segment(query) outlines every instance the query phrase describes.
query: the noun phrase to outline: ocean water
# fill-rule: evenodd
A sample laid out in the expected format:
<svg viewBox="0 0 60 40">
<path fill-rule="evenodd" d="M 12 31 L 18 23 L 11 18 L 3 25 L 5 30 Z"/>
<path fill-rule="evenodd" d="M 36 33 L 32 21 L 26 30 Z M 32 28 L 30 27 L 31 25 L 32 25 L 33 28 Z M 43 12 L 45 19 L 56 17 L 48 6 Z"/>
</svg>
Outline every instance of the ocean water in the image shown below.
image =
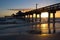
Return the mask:
<svg viewBox="0 0 60 40">
<path fill-rule="evenodd" d="M 28 32 L 26 31 L 31 30 L 35 30 L 38 29 L 36 30 L 41 30 L 43 35 L 44 32 L 45 34 L 48 33 L 48 23 L 46 23 L 39 25 L 41 24 L 34 25 L 24 22 L 23 21 L 21 25 L 21 23 L 19 24 L 2 24 L 4 25 L 0 24 L 0 36 L 13 35 L 26 34 L 28 34 Z M 56 22 L 58 23 L 55 23 L 56 33 L 60 32 L 60 23 Z M 53 23 L 50 23 L 51 34 L 52 32 L 53 34 Z M 56 21 L 60 21 L 60 19 L 57 20 L 56 18 Z M 45 20 L 47 19 L 44 19 L 41 21 Z M 33 26 L 33 29 L 32 28 Z M 35 28 L 36 26 L 36 29 Z"/>
<path fill-rule="evenodd" d="M 29 34 L 25 31 L 32 30 L 32 25 L 28 25 L 28 27 L 26 23 L 26 25 L 14 24 L 9 24 L 7 25 L 0 25 L 0 36 L 13 35 L 25 34 Z M 44 33 L 48 33 L 48 24 L 47 23 L 45 24 L 41 24 L 41 27 L 40 24 L 35 25 L 37 26 L 33 25 L 33 26 L 34 31 L 36 26 L 37 28 L 35 29 L 40 30 L 41 28 L 42 34 Z M 56 33 L 60 32 L 60 23 L 55 23 Z M 54 24 L 50 23 L 51 34 L 53 31 L 53 25 Z"/>
</svg>

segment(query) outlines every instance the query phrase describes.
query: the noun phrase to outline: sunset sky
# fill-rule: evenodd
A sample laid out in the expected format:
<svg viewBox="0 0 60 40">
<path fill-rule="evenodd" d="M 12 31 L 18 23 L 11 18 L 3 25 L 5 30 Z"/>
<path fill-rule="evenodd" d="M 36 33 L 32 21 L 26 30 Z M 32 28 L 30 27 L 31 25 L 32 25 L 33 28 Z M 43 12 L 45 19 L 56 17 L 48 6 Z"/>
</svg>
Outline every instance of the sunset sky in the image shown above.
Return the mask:
<svg viewBox="0 0 60 40">
<path fill-rule="evenodd" d="M 12 13 L 16 13 L 18 11 L 7 10 L 10 9 L 22 9 L 31 8 L 35 8 L 35 4 L 37 3 L 38 4 L 38 8 L 50 5 L 58 3 L 60 3 L 60 0 L 0 0 L 0 17 L 11 15 Z M 60 11 L 59 10 L 56 14 L 56 17 L 60 17 L 60 13 L 59 15 Z"/>
</svg>

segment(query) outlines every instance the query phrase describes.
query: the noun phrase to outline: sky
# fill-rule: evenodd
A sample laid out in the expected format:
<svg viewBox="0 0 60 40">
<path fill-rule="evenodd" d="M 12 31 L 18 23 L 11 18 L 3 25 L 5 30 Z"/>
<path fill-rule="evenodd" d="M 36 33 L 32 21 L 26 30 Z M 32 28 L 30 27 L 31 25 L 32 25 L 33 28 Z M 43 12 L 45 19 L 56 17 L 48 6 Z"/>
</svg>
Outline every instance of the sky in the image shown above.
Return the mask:
<svg viewBox="0 0 60 40">
<path fill-rule="evenodd" d="M 50 5 L 58 3 L 60 3 L 60 0 L 0 0 L 0 17 L 7 16 L 8 16 L 14 13 L 14 14 L 18 11 L 7 10 L 10 9 L 20 9 L 31 8 L 35 8 L 37 2 L 38 6 L 38 8 Z M 59 12 L 58 11 L 56 17 L 57 16 L 60 17 L 60 14 L 58 14 Z"/>
</svg>

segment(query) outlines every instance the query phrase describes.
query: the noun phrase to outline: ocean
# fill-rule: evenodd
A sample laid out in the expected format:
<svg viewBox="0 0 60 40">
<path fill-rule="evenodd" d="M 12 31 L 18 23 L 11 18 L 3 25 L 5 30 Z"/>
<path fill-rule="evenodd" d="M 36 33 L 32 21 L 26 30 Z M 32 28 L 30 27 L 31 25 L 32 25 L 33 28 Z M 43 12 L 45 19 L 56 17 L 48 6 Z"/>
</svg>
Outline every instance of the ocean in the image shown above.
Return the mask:
<svg viewBox="0 0 60 40">
<path fill-rule="evenodd" d="M 30 25 L 29 24 L 29 23 L 22 22 L 24 23 L 22 24 L 0 24 L 0 36 L 2 36 L 13 35 L 26 34 L 28 34 L 28 32 L 26 31 L 31 30 L 36 30 L 35 29 L 36 26 L 37 28 L 36 29 L 39 30 L 41 29 L 42 33 L 43 34 L 47 34 L 48 32 L 48 23 L 41 24 L 41 27 L 40 24 L 34 25 Z M 60 23 L 58 21 L 56 24 L 55 22 L 56 33 L 60 32 Z M 52 32 L 53 34 L 53 23 L 50 23 L 51 34 Z M 32 26 L 33 26 L 33 29 L 32 28 Z M 59 18 L 59 20 L 60 20 L 60 19 Z"/>
</svg>

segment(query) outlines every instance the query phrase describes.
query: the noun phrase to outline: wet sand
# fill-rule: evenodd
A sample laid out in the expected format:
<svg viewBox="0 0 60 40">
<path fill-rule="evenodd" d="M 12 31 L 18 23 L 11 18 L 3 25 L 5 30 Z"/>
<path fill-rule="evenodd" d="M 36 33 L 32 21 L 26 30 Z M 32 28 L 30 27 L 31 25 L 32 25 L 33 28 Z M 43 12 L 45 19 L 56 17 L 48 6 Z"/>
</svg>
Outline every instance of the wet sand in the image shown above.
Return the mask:
<svg viewBox="0 0 60 40">
<path fill-rule="evenodd" d="M 55 33 L 57 34 L 24 34 L 14 35 L 10 35 L 8 36 L 9 35 L 5 36 L 0 36 L 0 40 L 60 40 L 60 33 Z"/>
</svg>

